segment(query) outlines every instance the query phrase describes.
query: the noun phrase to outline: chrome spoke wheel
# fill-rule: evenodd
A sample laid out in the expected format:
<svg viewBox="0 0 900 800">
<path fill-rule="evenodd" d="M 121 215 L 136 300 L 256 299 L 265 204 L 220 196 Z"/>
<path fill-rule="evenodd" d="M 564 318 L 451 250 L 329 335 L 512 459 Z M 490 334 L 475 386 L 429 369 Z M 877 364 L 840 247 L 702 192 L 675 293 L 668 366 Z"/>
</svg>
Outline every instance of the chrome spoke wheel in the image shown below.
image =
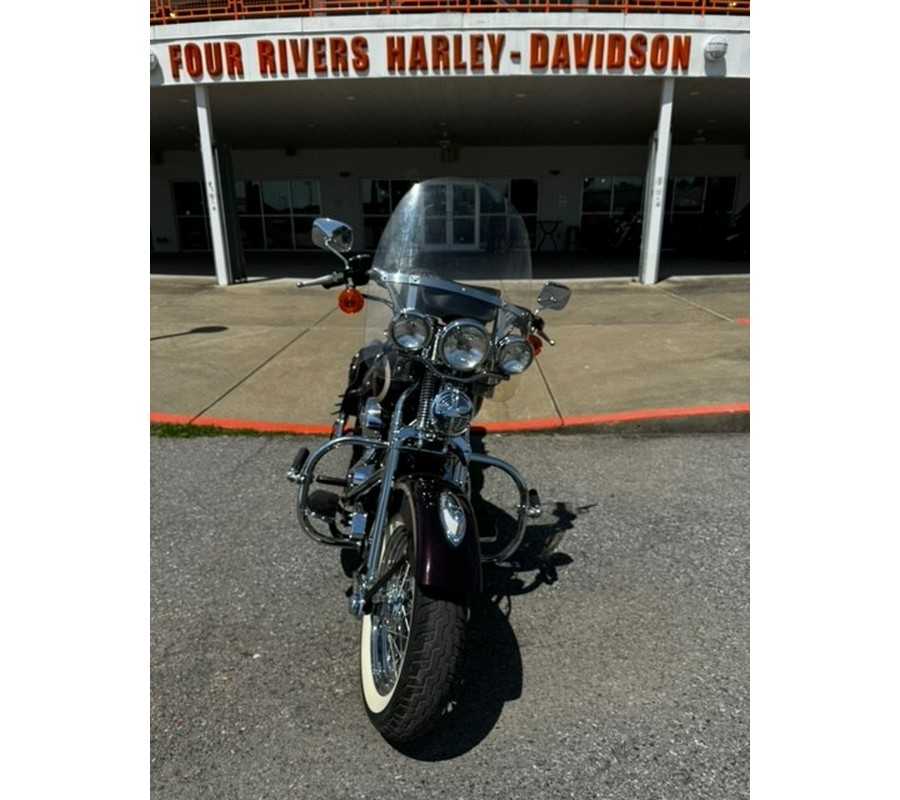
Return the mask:
<svg viewBox="0 0 900 800">
<path fill-rule="evenodd" d="M 374 725 L 385 738 L 394 742 L 408 741 L 422 735 L 437 719 L 446 707 L 449 693 L 455 682 L 461 655 L 466 612 L 464 598 L 439 597 L 421 587 L 416 580 L 414 518 L 406 500 L 387 525 L 376 577 L 380 587 L 372 598 L 372 612 L 363 616 L 361 627 L 360 658 L 361 689 L 367 712 Z"/>
<path fill-rule="evenodd" d="M 382 563 L 386 570 L 396 569 L 395 573 L 375 598 L 372 616 L 370 641 L 371 649 L 372 676 L 379 693 L 387 696 L 394 688 L 401 672 L 409 638 L 415 591 L 415 585 L 408 557 L 409 533 L 399 518 L 389 529 Z"/>
</svg>

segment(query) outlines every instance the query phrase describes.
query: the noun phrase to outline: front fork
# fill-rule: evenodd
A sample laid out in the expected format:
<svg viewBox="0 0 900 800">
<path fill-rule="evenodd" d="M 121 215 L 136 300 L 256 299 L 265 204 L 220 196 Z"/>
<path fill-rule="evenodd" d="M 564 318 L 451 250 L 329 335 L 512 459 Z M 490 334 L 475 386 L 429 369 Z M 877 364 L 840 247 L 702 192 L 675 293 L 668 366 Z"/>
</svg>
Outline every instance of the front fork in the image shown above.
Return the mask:
<svg viewBox="0 0 900 800">
<path fill-rule="evenodd" d="M 365 563 L 354 575 L 349 605 L 351 613 L 358 617 L 365 615 L 371 598 L 379 588 L 377 573 L 395 482 L 395 476 L 402 451 L 411 449 L 408 444 L 412 440 L 422 439 L 422 431 L 414 426 L 404 426 L 402 421 L 405 402 L 414 387 L 409 387 L 402 393 L 394 408 L 386 441 L 360 436 L 341 436 L 343 425 L 334 429 L 332 438 L 307 456 L 298 456 L 287 478 L 298 484 L 297 504 L 299 521 L 305 532 L 318 542 L 338 546 L 357 546 L 357 541 L 322 534 L 308 519 L 307 501 L 316 465 L 325 455 L 341 445 L 384 449 L 382 468 L 361 485 L 350 490 L 351 494 L 359 496 L 380 484 L 375 516 L 370 527 Z M 458 466 L 448 478 L 468 492 L 469 465 L 473 462 L 501 469 L 512 479 L 519 492 L 517 531 L 510 544 L 498 553 L 480 557 L 483 562 L 496 563 L 509 558 L 521 544 L 528 519 L 537 517 L 542 513 L 536 490 L 529 490 L 523 476 L 507 462 L 484 454 L 474 454 L 465 436 L 449 439 L 447 445 L 456 457 Z"/>
</svg>

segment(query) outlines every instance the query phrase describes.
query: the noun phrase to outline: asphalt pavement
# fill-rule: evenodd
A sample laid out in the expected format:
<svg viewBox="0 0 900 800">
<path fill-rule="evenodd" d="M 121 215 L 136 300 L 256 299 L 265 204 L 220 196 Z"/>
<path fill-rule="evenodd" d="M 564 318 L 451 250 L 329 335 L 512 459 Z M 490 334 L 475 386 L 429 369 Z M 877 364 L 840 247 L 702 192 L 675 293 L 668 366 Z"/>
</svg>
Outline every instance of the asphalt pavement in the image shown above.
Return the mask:
<svg viewBox="0 0 900 800">
<path fill-rule="evenodd" d="M 574 290 L 569 304 L 562 312 L 546 311 L 547 332 L 557 346 L 545 346 L 531 370 L 501 385 L 475 422 L 490 431 L 547 430 L 584 426 L 659 432 L 741 431 L 749 429 L 750 275 L 674 276 L 645 286 L 627 277 L 564 280 Z M 210 275 L 150 275 L 151 422 L 317 434 L 329 431 L 350 358 L 363 343 L 363 314 L 348 317 L 337 309 L 337 291 L 318 287 L 298 289 L 294 278 L 260 278 L 220 287 Z M 535 280 L 529 290 L 536 296 L 543 282 Z"/>
<path fill-rule="evenodd" d="M 750 603 L 749 444 L 748 435 L 656 436 L 575 435 L 558 433 L 485 436 L 485 450 L 518 466 L 541 493 L 545 513 L 530 524 L 515 567 L 486 570 L 484 595 L 472 605 L 462 682 L 455 704 L 430 735 L 408 747 L 394 748 L 381 738 L 366 718 L 359 687 L 359 623 L 347 612 L 346 580 L 336 550 L 312 543 L 296 525 L 295 489 L 283 476 L 299 445 L 316 445 L 314 436 L 151 438 L 150 796 L 157 800 L 372 800 L 383 797 L 497 800 L 644 799 L 739 800 L 750 796 Z M 539 556 L 550 540 L 558 543 L 551 556 Z M 771 720 L 784 724 L 784 708 Z"/>
</svg>

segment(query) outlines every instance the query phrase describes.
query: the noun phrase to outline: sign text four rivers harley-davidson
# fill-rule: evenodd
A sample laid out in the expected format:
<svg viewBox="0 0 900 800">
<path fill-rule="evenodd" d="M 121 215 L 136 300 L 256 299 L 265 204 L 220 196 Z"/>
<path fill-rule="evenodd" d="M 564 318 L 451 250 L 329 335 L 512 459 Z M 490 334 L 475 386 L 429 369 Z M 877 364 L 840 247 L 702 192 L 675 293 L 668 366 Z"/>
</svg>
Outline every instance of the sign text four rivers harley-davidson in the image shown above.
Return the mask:
<svg viewBox="0 0 900 800">
<path fill-rule="evenodd" d="M 173 43 L 168 45 L 168 68 L 173 82 L 344 77 L 380 75 L 401 76 L 544 73 L 649 74 L 654 75 L 688 73 L 691 51 L 691 35 L 600 32 L 532 32 L 524 35 L 484 32 L 400 34 L 337 36 L 313 36 Z"/>
</svg>

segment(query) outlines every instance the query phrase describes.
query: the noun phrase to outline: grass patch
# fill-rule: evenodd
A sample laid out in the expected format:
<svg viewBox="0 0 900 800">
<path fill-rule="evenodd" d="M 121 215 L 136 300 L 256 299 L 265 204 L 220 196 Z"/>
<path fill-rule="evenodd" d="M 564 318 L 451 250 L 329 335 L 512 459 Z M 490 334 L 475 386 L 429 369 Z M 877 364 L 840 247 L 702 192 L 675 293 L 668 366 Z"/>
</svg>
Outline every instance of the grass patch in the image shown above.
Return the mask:
<svg viewBox="0 0 900 800">
<path fill-rule="evenodd" d="M 150 435 L 162 438 L 194 438 L 228 436 L 265 436 L 273 434 L 247 429 L 220 428 L 215 426 L 165 423 L 150 423 Z"/>
</svg>

